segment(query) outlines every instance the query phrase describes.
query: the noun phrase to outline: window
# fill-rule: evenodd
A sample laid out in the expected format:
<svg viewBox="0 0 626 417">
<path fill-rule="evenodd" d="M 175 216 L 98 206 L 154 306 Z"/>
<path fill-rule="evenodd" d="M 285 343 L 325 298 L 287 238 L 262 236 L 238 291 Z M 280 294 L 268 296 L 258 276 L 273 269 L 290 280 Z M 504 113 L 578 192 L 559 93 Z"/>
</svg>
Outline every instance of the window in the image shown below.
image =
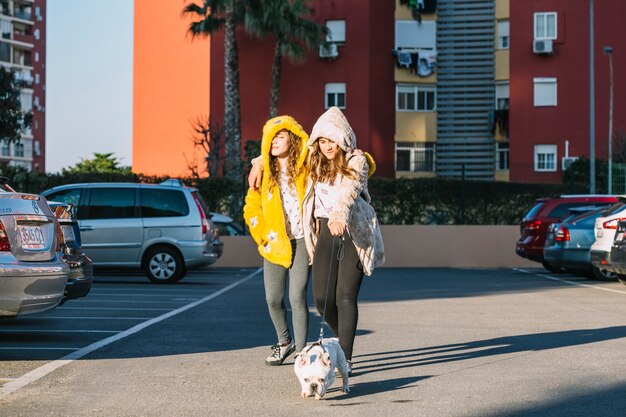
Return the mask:
<svg viewBox="0 0 626 417">
<path fill-rule="evenodd" d="M 503 83 L 497 83 L 495 86 L 496 110 L 505 110 L 509 108 L 509 82 Z"/>
<path fill-rule="evenodd" d="M 534 78 L 534 107 L 557 106 L 557 78 Z"/>
<path fill-rule="evenodd" d="M 498 49 L 509 49 L 509 20 L 498 21 Z"/>
<path fill-rule="evenodd" d="M 35 84 L 39 84 L 40 82 L 40 75 L 37 73 L 36 73 L 34 78 Z"/>
<path fill-rule="evenodd" d="M 21 110 L 24 112 L 30 112 L 32 111 L 33 103 L 33 95 L 32 90 L 21 90 L 20 92 L 20 96 Z"/>
<path fill-rule="evenodd" d="M 34 32 L 34 36 L 36 40 L 39 40 L 40 38 L 40 30 L 38 29 L 37 28 Z"/>
<path fill-rule="evenodd" d="M 556 161 L 557 153 L 557 145 L 535 145 L 534 150 L 534 167 L 536 172 L 555 172 L 557 169 Z"/>
<path fill-rule="evenodd" d="M 340 43 L 345 43 L 346 39 L 345 26 L 345 20 L 326 20 L 326 25 L 329 30 L 329 32 L 326 38 L 327 42 Z"/>
<path fill-rule="evenodd" d="M 135 190 L 131 188 L 92 188 L 88 214 L 88 219 L 106 219 L 129 218 L 137 217 L 135 214 Z"/>
<path fill-rule="evenodd" d="M 144 217 L 177 217 L 189 215 L 189 208 L 185 196 L 181 191 L 171 190 L 149 189 L 141 189 L 140 193 L 141 197 L 141 215 Z"/>
<path fill-rule="evenodd" d="M 10 156 L 10 144 L 6 142 L 2 142 L 1 151 L 1 155 L 4 156 Z"/>
<path fill-rule="evenodd" d="M 47 195 L 46 198 L 49 201 L 54 201 L 64 203 L 73 204 L 77 209 L 77 219 L 83 219 L 84 207 L 79 206 L 80 199 L 81 197 L 82 189 L 78 188 L 71 189 L 67 189 L 63 190 Z"/>
<path fill-rule="evenodd" d="M 396 111 L 435 111 L 436 86 L 427 85 L 398 85 L 396 89 Z"/>
<path fill-rule="evenodd" d="M 0 42 L 0 61 L 6 62 L 10 62 L 11 60 L 11 52 L 10 43 Z"/>
<path fill-rule="evenodd" d="M 509 143 L 496 142 L 496 171 L 505 171 L 509 170 Z"/>
<path fill-rule="evenodd" d="M 345 83 L 329 83 L 325 85 L 325 108 L 327 109 L 334 106 L 344 109 L 346 108 L 346 87 Z"/>
<path fill-rule="evenodd" d="M 550 39 L 555 40 L 557 37 L 557 12 L 544 12 L 542 13 L 534 13 L 534 35 L 535 40 L 541 40 Z"/>
<path fill-rule="evenodd" d="M 435 168 L 435 143 L 431 142 L 420 143 L 408 142 L 396 142 L 396 171 L 421 172 L 434 172 Z"/>
<path fill-rule="evenodd" d="M 24 157 L 24 143 L 15 143 L 14 148 L 15 157 Z"/>
<path fill-rule="evenodd" d="M 395 28 L 395 49 L 421 49 L 436 50 L 436 23 L 433 21 L 426 21 L 424 20 L 420 23 L 414 20 L 397 20 Z"/>
</svg>

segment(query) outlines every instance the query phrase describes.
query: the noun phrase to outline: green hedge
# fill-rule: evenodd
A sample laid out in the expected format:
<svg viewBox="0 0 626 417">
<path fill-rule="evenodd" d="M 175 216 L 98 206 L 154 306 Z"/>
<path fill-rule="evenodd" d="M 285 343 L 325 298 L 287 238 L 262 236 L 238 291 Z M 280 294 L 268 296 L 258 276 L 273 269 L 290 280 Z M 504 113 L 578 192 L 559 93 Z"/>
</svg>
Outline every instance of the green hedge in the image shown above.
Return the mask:
<svg viewBox="0 0 626 417">
<path fill-rule="evenodd" d="M 464 181 L 433 178 L 393 179 L 373 177 L 369 181 L 369 190 L 372 197 L 372 204 L 376 210 L 381 224 L 423 224 L 512 225 L 517 224 L 526 212 L 533 204 L 536 198 L 573 192 L 572 187 L 558 184 L 527 184 L 487 181 Z M 39 175 L 8 167 L 0 167 L 0 172 L 9 178 L 11 185 L 19 191 L 37 193 L 54 186 L 71 183 L 92 182 L 135 182 L 158 183 L 167 178 L 137 174 L 100 173 L 96 174 L 55 174 Z M 210 178 L 182 178 L 184 184 L 198 188 L 210 210 L 227 214 L 241 221 L 241 208 L 246 186 L 223 176 Z"/>
<path fill-rule="evenodd" d="M 464 181 L 433 178 L 397 179 L 371 178 L 369 182 L 369 190 L 372 197 L 372 204 L 376 210 L 381 224 L 452 224 L 485 225 L 491 224 L 506 225 L 518 224 L 521 219 L 537 198 L 565 193 L 565 186 L 557 184 L 525 184 L 489 181 Z"/>
</svg>

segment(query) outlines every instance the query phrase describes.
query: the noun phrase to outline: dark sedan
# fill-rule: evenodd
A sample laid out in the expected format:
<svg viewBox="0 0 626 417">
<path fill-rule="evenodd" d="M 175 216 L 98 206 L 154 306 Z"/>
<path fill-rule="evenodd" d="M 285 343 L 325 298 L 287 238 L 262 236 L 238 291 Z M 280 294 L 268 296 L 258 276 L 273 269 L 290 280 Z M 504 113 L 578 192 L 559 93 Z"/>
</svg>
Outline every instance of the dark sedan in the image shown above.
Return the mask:
<svg viewBox="0 0 626 417">
<path fill-rule="evenodd" d="M 544 260 L 554 267 L 561 268 L 594 279 L 614 279 L 615 275 L 592 265 L 590 261 L 590 249 L 595 240 L 594 228 L 595 220 L 606 212 L 606 207 L 599 208 L 592 206 L 573 209 L 573 215 L 561 222 L 552 225 L 548 232 L 544 249 Z"/>
<path fill-rule="evenodd" d="M 91 259 L 84 253 L 81 247 L 80 231 L 76 217 L 76 212 L 75 208 L 72 204 L 49 201 L 48 204 L 57 218 L 60 226 L 58 239 L 63 256 L 63 260 L 67 263 L 70 268 L 70 274 L 65 287 L 64 301 L 86 296 L 90 290 L 93 282 L 93 268 Z"/>
</svg>

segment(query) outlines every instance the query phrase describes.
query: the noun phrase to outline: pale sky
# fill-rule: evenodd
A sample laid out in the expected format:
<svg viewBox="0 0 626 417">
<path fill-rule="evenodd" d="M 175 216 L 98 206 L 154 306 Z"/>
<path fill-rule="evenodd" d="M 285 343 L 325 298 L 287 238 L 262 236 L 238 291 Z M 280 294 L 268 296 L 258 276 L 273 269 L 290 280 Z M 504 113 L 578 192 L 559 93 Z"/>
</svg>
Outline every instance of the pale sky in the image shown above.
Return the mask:
<svg viewBox="0 0 626 417">
<path fill-rule="evenodd" d="M 133 0 L 47 0 L 46 91 L 46 172 L 58 172 L 63 168 L 76 164 L 82 159 L 92 159 L 94 153 L 114 153 L 122 165 L 132 165 L 132 79 L 133 57 Z"/>
</svg>

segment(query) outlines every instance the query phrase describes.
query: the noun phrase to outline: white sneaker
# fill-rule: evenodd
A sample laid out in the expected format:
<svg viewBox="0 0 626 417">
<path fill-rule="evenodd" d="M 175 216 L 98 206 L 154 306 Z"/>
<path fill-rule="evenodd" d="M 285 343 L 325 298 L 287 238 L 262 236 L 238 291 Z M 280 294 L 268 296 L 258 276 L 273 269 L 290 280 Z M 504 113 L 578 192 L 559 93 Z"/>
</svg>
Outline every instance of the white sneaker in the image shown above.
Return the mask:
<svg viewBox="0 0 626 417">
<path fill-rule="evenodd" d="M 288 356 L 295 351 L 295 342 L 289 342 L 284 344 L 278 344 L 271 347 L 272 353 L 265 359 L 265 364 L 271 366 L 276 366 L 281 365 Z"/>
</svg>

